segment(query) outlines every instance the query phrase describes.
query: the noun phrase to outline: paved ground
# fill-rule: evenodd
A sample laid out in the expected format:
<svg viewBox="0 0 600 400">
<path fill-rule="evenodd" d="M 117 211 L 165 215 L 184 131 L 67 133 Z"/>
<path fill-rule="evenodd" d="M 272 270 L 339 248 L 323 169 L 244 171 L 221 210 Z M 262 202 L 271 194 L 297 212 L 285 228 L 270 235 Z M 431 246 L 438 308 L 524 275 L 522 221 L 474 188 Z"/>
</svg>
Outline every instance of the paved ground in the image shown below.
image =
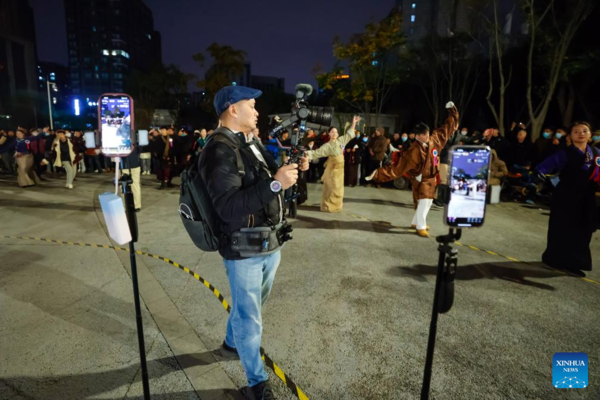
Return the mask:
<svg viewBox="0 0 600 400">
<path fill-rule="evenodd" d="M 412 217 L 411 192 L 369 188 L 347 188 L 343 214 L 322 214 L 317 209 L 322 185 L 311 185 L 308 206 L 301 207 L 295 226 L 295 239 L 286 246 L 271 298 L 264 311 L 264 349 L 310 399 L 415 399 L 419 397 L 427 340 L 437 260 L 436 242 L 395 227 L 407 227 Z M 586 281 L 546 269 L 539 262 L 545 243 L 548 210 L 505 203 L 490 207 L 484 228 L 464 232 L 462 243 L 528 262 L 519 263 L 460 245 L 455 304 L 450 313 L 440 316 L 431 394 L 436 399 L 600 399 L 600 358 L 598 338 L 600 327 L 596 314 L 600 292 L 600 235 L 592 238 L 594 269 Z M 0 399 L 104 399 L 141 398 L 136 334 L 127 253 L 109 249 L 53 245 L 49 243 L 0 238 Z M 246 386 L 240 362 L 226 362 L 212 356 L 223 338 L 228 313 L 205 286 L 176 267 L 152 258 L 138 257 L 139 268 L 147 272 L 140 284 L 144 301 L 144 321 L 153 399 L 235 398 L 235 393 L 221 389 Z M 79 176 L 75 190 L 67 191 L 60 180 L 52 180 L 40 188 L 19 189 L 13 179 L 0 180 L 0 235 L 41 237 L 77 242 L 108 244 L 96 195 L 111 189 L 109 175 Z M 194 271 L 230 299 L 227 279 L 218 254 L 198 252 L 186 235 L 177 213 L 177 191 L 157 191 L 152 177 L 144 177 L 143 210 L 139 213 L 140 239 L 138 249 L 170 258 Z M 557 352 L 586 352 L 590 357 L 589 388 L 581 390 L 559 390 L 552 388 L 552 355 Z M 445 233 L 441 211 L 432 210 L 428 221 L 433 235 Z M 278 398 L 293 399 L 292 392 L 271 373 Z M 185 362 L 194 353 L 195 362 Z"/>
</svg>

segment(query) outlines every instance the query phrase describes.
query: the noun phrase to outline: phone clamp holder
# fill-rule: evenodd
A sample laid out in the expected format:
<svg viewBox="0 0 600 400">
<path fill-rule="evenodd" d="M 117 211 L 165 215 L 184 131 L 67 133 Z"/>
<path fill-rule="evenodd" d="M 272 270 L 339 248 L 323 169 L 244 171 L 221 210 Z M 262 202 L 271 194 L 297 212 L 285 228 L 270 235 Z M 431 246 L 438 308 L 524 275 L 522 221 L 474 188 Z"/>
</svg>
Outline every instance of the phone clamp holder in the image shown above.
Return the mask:
<svg viewBox="0 0 600 400">
<path fill-rule="evenodd" d="M 436 338 L 438 314 L 443 314 L 449 312 L 453 304 L 454 294 L 454 281 L 456 273 L 458 257 L 458 251 L 452 247 L 452 243 L 460 239 L 462 233 L 461 229 L 457 229 L 451 228 L 447 235 L 438 236 L 435 240 L 439 243 L 438 248 L 439 256 L 431 322 L 430 327 L 425 368 L 421 394 L 421 400 L 425 400 L 429 399 L 429 395 L 433 360 Z"/>
</svg>

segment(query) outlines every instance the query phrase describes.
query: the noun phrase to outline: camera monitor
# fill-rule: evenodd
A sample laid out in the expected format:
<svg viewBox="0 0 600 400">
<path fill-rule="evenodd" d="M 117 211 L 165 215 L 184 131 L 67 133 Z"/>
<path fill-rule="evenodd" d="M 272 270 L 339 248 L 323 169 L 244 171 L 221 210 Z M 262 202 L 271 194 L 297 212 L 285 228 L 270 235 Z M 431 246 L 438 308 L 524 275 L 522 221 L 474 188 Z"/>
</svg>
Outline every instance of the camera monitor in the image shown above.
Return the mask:
<svg viewBox="0 0 600 400">
<path fill-rule="evenodd" d="M 488 180 L 491 158 L 491 149 L 486 146 L 456 146 L 451 149 L 452 159 L 449 172 L 450 200 L 445 209 L 445 221 L 446 225 L 459 228 L 478 227 L 483 225 L 486 207 L 486 195 L 488 191 Z"/>
<path fill-rule="evenodd" d="M 131 153 L 133 140 L 132 136 L 133 128 L 133 99 L 129 96 L 125 94 L 111 94 L 102 94 L 99 103 L 99 125 L 101 129 L 101 142 L 103 154 L 115 157 L 126 156 Z"/>
</svg>

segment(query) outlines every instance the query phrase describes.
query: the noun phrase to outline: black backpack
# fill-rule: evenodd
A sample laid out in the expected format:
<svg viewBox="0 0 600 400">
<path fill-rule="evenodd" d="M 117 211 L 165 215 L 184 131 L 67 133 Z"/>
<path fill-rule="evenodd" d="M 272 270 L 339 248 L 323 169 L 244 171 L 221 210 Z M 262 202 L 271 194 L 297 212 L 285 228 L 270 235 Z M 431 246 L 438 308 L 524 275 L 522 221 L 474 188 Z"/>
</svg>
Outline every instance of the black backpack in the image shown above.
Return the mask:
<svg viewBox="0 0 600 400">
<path fill-rule="evenodd" d="M 181 175 L 180 199 L 179 210 L 183 224 L 195 245 L 202 250 L 207 252 L 218 251 L 225 239 L 220 231 L 221 221 L 214 208 L 204 181 L 201 176 L 200 169 L 203 155 L 212 142 L 219 142 L 227 144 L 236 154 L 236 161 L 239 174 L 242 178 L 245 174 L 244 166 L 241 156 L 239 143 L 229 135 L 234 133 L 225 128 L 219 128 L 210 135 L 202 153 L 194 159 L 190 166 Z"/>
</svg>

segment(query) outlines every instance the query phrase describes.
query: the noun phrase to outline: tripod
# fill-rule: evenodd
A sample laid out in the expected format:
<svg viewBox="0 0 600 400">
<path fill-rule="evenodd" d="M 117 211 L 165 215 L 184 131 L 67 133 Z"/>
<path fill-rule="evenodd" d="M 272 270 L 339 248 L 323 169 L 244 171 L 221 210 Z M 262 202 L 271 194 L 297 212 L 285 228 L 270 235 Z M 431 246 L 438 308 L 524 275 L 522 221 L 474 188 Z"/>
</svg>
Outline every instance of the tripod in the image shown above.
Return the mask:
<svg viewBox="0 0 600 400">
<path fill-rule="evenodd" d="M 130 175 L 124 174 L 119 181 L 125 201 L 125 208 L 132 239 L 129 245 L 132 281 L 133 285 L 136 319 L 142 374 L 142 382 L 143 386 L 144 400 L 150 400 L 149 380 L 147 367 L 141 310 L 137 273 L 137 268 L 134 244 L 138 239 L 138 229 L 132 190 L 131 187 L 132 179 Z"/>
<path fill-rule="evenodd" d="M 447 235 L 439 236 L 436 239 L 439 244 L 438 247 L 439 254 L 437 275 L 434 296 L 432 315 L 430 326 L 427 353 L 421 395 L 421 400 L 425 400 L 429 399 L 430 384 L 437 329 L 437 321 L 439 313 L 447 313 L 452 307 L 454 296 L 454 280 L 456 272 L 458 251 L 452 247 L 452 243 L 461 238 L 461 229 L 453 229 L 452 227 Z"/>
</svg>

